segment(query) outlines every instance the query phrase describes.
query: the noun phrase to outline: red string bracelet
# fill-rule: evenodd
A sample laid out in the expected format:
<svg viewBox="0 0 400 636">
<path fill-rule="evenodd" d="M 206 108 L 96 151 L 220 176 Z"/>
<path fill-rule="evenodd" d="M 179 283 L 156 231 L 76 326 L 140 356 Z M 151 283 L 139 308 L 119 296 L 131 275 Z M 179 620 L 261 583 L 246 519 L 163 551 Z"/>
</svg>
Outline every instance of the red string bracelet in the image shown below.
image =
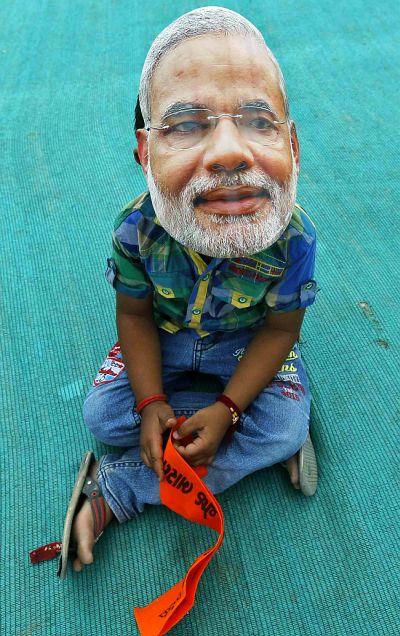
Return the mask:
<svg viewBox="0 0 400 636">
<path fill-rule="evenodd" d="M 242 413 L 238 406 L 227 396 L 225 394 L 221 394 L 216 397 L 216 401 L 220 402 L 227 406 L 231 414 L 232 420 L 232 424 L 231 426 L 232 432 L 236 429 Z"/>
<path fill-rule="evenodd" d="M 225 394 L 221 394 L 216 397 L 216 401 L 220 402 L 227 406 L 231 414 L 232 420 L 232 425 L 236 427 L 236 426 L 239 421 L 241 415 L 241 411 L 237 405 L 227 396 Z"/>
<path fill-rule="evenodd" d="M 136 412 L 140 414 L 143 409 L 149 404 L 157 401 L 161 401 L 166 402 L 168 399 L 166 394 L 155 394 L 157 395 L 150 396 L 141 400 L 137 405 L 135 409 Z"/>
</svg>

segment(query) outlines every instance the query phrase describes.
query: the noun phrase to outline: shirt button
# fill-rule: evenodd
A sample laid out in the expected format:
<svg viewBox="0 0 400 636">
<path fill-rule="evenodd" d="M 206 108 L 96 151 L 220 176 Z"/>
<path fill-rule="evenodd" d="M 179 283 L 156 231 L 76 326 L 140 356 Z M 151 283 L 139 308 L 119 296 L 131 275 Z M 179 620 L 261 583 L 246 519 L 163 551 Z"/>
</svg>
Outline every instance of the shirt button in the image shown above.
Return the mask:
<svg viewBox="0 0 400 636">
<path fill-rule="evenodd" d="M 162 288 L 162 293 L 166 295 L 169 295 L 171 293 L 169 289 L 165 288 Z"/>
<path fill-rule="evenodd" d="M 199 315 L 201 312 L 202 311 L 198 308 L 194 308 L 192 311 L 193 314 L 195 315 Z"/>
<path fill-rule="evenodd" d="M 242 296 L 238 298 L 238 301 L 241 303 L 245 303 L 247 300 L 247 298 L 243 296 Z"/>
</svg>

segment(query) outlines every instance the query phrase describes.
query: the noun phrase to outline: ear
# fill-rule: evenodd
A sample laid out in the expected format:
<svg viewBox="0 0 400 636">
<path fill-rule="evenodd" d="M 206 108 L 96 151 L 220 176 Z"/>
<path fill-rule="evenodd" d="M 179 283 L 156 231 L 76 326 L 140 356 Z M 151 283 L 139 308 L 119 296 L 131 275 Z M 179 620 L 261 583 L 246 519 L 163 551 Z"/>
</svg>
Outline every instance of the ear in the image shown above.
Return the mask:
<svg viewBox="0 0 400 636">
<path fill-rule="evenodd" d="M 133 155 L 136 162 L 137 163 L 140 165 L 140 160 L 137 148 L 136 147 L 133 151 Z"/>
<path fill-rule="evenodd" d="M 139 159 L 139 163 L 141 164 L 144 174 L 147 175 L 148 161 L 148 137 L 147 133 L 145 129 L 138 129 L 136 132 L 136 136 L 138 144 L 137 148 L 137 152 Z"/>
<path fill-rule="evenodd" d="M 297 170 L 297 174 L 299 172 L 300 164 L 300 150 L 299 143 L 297 135 L 295 123 L 291 122 L 290 134 L 290 138 L 292 150 L 296 165 Z"/>
</svg>

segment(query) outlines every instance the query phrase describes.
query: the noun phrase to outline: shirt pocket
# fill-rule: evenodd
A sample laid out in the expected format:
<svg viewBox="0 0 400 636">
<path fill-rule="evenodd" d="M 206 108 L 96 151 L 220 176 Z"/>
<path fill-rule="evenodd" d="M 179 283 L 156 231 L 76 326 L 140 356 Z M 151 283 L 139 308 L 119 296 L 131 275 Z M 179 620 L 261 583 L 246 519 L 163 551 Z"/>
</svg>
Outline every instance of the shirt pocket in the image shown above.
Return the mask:
<svg viewBox="0 0 400 636">
<path fill-rule="evenodd" d="M 214 305 L 218 305 L 222 303 L 226 305 L 225 312 L 229 307 L 231 311 L 233 308 L 240 309 L 245 309 L 251 306 L 258 304 L 261 300 L 263 296 L 263 290 L 256 290 L 252 293 L 237 291 L 220 286 L 213 286 L 211 290 L 212 301 Z"/>
<path fill-rule="evenodd" d="M 219 275 L 218 280 L 211 289 L 212 296 L 227 303 L 233 307 L 239 309 L 245 309 L 263 302 L 267 290 L 273 281 L 265 279 L 261 281 L 257 280 L 251 280 L 240 278 L 227 272 L 224 272 Z"/>
<path fill-rule="evenodd" d="M 213 295 L 229 302 L 232 306 L 239 309 L 243 309 L 263 303 L 267 292 L 271 285 L 275 283 L 282 277 L 284 270 L 284 262 L 271 258 L 267 261 L 263 261 L 247 257 L 242 257 L 232 261 L 228 261 L 220 271 L 215 285 L 212 290 Z"/>
</svg>

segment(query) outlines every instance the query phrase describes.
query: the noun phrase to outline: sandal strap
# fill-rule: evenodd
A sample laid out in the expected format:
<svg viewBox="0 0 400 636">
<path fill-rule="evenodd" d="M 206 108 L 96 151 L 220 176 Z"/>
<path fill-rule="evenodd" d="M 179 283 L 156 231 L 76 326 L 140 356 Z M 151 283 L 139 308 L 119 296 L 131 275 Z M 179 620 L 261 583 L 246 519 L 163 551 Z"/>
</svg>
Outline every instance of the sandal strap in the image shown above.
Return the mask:
<svg viewBox="0 0 400 636">
<path fill-rule="evenodd" d="M 91 477 L 86 477 L 82 491 L 88 498 L 91 508 L 94 525 L 94 531 L 95 541 L 98 540 L 103 532 L 106 522 L 106 516 L 105 501 L 97 481 Z M 62 551 L 62 542 L 58 541 L 43 545 L 29 552 L 31 564 L 35 564 L 55 558 Z M 72 544 L 69 548 L 69 554 L 74 554 L 75 548 Z"/>
<path fill-rule="evenodd" d="M 85 480 L 82 491 L 88 498 L 91 508 L 94 525 L 94 536 L 96 541 L 100 537 L 106 524 L 106 514 L 105 501 L 103 497 L 98 483 L 94 478 L 89 476 Z"/>
<path fill-rule="evenodd" d="M 51 542 L 53 543 L 46 544 L 31 551 L 29 553 L 31 563 L 35 564 L 44 561 L 50 560 L 56 557 L 61 551 L 62 543 L 60 542 Z"/>
</svg>

